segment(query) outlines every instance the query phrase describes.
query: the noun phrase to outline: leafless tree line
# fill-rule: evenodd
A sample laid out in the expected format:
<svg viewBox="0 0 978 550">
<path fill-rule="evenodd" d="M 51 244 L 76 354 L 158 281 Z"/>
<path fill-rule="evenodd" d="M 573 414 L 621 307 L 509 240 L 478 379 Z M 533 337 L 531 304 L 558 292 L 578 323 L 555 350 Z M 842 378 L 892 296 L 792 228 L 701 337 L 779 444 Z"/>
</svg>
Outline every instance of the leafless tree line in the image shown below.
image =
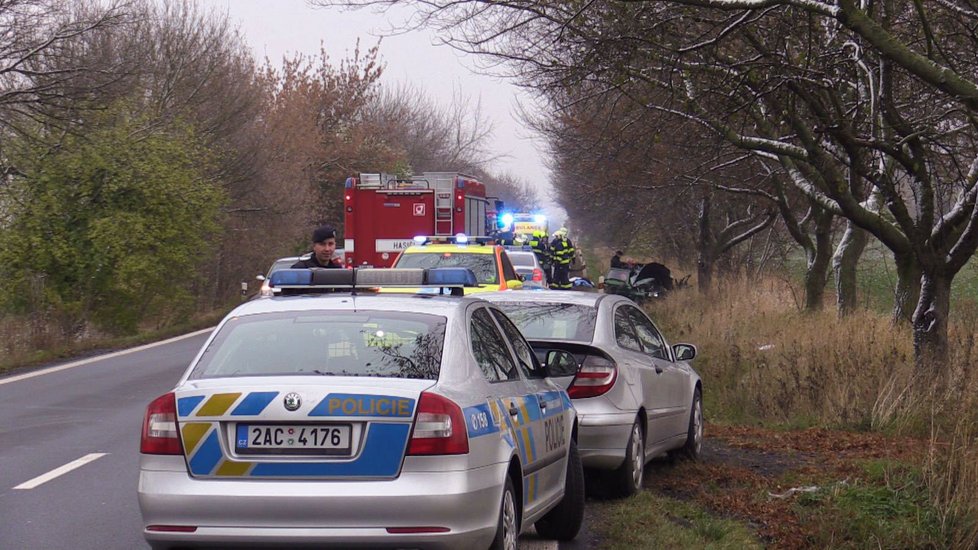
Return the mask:
<svg viewBox="0 0 978 550">
<path fill-rule="evenodd" d="M 460 170 L 485 177 L 494 193 L 516 201 L 535 202 L 535 195 L 521 178 L 494 170 L 495 158 L 486 145 L 493 127 L 475 99 L 458 93 L 450 105 L 437 105 L 422 89 L 382 87 L 379 80 L 385 68 L 378 47 L 360 48 L 337 57 L 325 41 L 319 54 L 293 54 L 282 60 L 257 60 L 224 14 L 204 11 L 191 0 L 161 3 L 148 0 L 117 1 L 0 0 L 0 171 L 0 232 L 9 222 L 7 205 L 20 198 L 2 190 L 9 177 L 24 176 L 10 149 L 28 140 L 53 153 L 66 145 L 65 135 L 84 139 L 98 113 L 121 108 L 131 117 L 149 120 L 145 133 L 176 123 L 188 126 L 209 151 L 207 180 L 219 183 L 227 197 L 219 230 L 195 273 L 174 273 L 190 286 L 201 307 L 214 307 L 237 295 L 240 282 L 250 280 L 275 258 L 306 249 L 311 229 L 324 221 L 342 226 L 341 191 L 344 179 L 360 171 L 409 172 L 427 170 Z"/>
<path fill-rule="evenodd" d="M 565 112 L 586 100 L 607 104 L 626 98 L 638 109 L 667 115 L 683 128 L 693 125 L 725 142 L 720 151 L 738 150 L 753 177 L 737 177 L 727 154 L 716 155 L 713 172 L 704 168 L 686 175 L 705 183 L 709 172 L 713 191 L 690 192 L 690 200 L 704 204 L 702 195 L 717 192 L 755 198 L 756 210 L 774 208 L 791 238 L 807 251 L 811 299 L 829 264 L 836 268 L 841 299 L 850 300 L 853 266 L 870 235 L 892 252 L 900 279 L 895 294 L 895 318 L 910 316 L 919 365 L 939 365 L 946 353 L 951 281 L 978 249 L 978 148 L 976 59 L 978 7 L 970 0 L 940 0 L 925 3 L 908 0 L 703 0 L 568 2 L 420 1 L 420 24 L 436 26 L 447 43 L 483 57 L 486 69 L 507 74 L 541 95 L 556 112 Z M 845 230 L 832 256 L 831 226 L 844 222 Z M 391 5 L 399 1 L 352 1 L 354 5 Z"/>
</svg>

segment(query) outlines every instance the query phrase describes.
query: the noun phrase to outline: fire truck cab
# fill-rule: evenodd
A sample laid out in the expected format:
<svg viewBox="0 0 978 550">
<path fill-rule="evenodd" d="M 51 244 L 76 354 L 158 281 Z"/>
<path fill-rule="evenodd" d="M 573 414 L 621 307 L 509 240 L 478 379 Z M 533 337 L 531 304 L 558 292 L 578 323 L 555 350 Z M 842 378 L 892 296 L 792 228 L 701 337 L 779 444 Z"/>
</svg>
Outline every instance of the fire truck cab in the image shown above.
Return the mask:
<svg viewBox="0 0 978 550">
<path fill-rule="evenodd" d="M 496 227 L 495 201 L 487 199 L 485 185 L 470 176 L 453 172 L 425 172 L 408 178 L 382 173 L 362 173 L 346 180 L 344 198 L 344 263 L 348 266 L 390 267 L 399 252 L 414 243 L 414 236 L 449 236 L 461 233 L 474 237 L 491 235 Z"/>
</svg>

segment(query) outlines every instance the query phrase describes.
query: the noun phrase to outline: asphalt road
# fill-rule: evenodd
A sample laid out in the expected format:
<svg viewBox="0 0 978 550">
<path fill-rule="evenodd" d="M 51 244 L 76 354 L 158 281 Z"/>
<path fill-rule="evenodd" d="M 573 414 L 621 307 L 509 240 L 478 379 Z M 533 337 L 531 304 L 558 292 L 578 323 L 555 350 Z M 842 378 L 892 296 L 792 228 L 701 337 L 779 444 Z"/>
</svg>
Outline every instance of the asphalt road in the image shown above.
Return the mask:
<svg viewBox="0 0 978 550">
<path fill-rule="evenodd" d="M 98 549 L 103 550 L 148 548 L 141 535 L 141 520 L 136 495 L 141 420 L 148 402 L 170 389 L 200 348 L 208 335 L 204 332 L 192 336 L 49 368 L 17 373 L 0 378 L 0 550 Z M 530 550 L 556 549 L 556 542 L 543 541 L 530 534 L 521 539 L 521 547 Z M 591 547 L 586 529 L 575 543 L 559 545 L 566 550 Z"/>
</svg>

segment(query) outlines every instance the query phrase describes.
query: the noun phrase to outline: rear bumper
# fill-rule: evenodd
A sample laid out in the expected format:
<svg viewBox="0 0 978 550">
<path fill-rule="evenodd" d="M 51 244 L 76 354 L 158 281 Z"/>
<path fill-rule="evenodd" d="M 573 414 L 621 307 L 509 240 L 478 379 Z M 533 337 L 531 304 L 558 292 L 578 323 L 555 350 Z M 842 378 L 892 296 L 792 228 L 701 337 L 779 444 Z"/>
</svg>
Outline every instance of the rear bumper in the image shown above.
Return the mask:
<svg viewBox="0 0 978 550">
<path fill-rule="evenodd" d="M 636 412 L 620 412 L 601 414 L 590 414 L 579 410 L 578 445 L 584 467 L 605 470 L 612 470 L 617 468 L 624 462 L 628 440 L 635 418 Z"/>
<path fill-rule="evenodd" d="M 282 545 L 287 546 L 428 548 L 487 547 L 496 532 L 499 503 L 507 467 L 506 463 L 470 470 L 411 472 L 409 457 L 398 479 L 378 481 L 340 481 L 241 479 L 196 479 L 189 476 L 183 457 L 142 456 L 138 495 L 144 523 L 144 537 L 155 547 L 164 547 L 168 544 Z M 440 527 L 448 530 L 440 533 L 391 534 L 386 531 L 391 527 Z M 149 531 L 145 527 L 154 525 L 197 527 L 194 533 Z"/>
</svg>

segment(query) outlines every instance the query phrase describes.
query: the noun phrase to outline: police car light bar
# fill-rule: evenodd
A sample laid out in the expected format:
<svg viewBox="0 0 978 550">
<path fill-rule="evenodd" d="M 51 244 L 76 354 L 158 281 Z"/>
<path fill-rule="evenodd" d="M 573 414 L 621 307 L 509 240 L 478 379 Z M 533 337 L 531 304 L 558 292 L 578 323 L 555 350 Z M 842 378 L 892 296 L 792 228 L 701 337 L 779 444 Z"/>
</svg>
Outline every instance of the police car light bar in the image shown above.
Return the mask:
<svg viewBox="0 0 978 550">
<path fill-rule="evenodd" d="M 450 290 L 452 295 L 461 295 L 463 287 L 473 287 L 478 285 L 475 275 L 469 268 L 402 268 L 308 269 L 284 269 L 273 272 L 268 282 L 273 294 L 303 294 L 347 290 L 351 291 L 403 287 L 410 288 L 415 287 L 438 288 L 443 290 Z"/>
<path fill-rule="evenodd" d="M 425 270 L 421 268 L 399 268 L 395 269 L 375 268 L 357 268 L 355 282 L 357 287 L 417 287 L 424 284 Z"/>
<path fill-rule="evenodd" d="M 446 267 L 444 268 L 435 268 L 427 269 L 425 273 L 426 277 L 425 282 L 426 286 L 438 286 L 443 287 L 450 286 L 473 287 L 479 285 L 474 273 L 471 269 L 460 267 Z"/>
<path fill-rule="evenodd" d="M 476 237 L 468 236 L 463 233 L 459 233 L 453 236 L 446 235 L 426 236 L 416 236 L 412 239 L 416 245 L 435 244 L 457 244 L 461 245 L 468 244 L 478 244 L 482 245 L 494 243 L 497 240 L 493 237 L 488 237 L 484 236 Z"/>
</svg>

